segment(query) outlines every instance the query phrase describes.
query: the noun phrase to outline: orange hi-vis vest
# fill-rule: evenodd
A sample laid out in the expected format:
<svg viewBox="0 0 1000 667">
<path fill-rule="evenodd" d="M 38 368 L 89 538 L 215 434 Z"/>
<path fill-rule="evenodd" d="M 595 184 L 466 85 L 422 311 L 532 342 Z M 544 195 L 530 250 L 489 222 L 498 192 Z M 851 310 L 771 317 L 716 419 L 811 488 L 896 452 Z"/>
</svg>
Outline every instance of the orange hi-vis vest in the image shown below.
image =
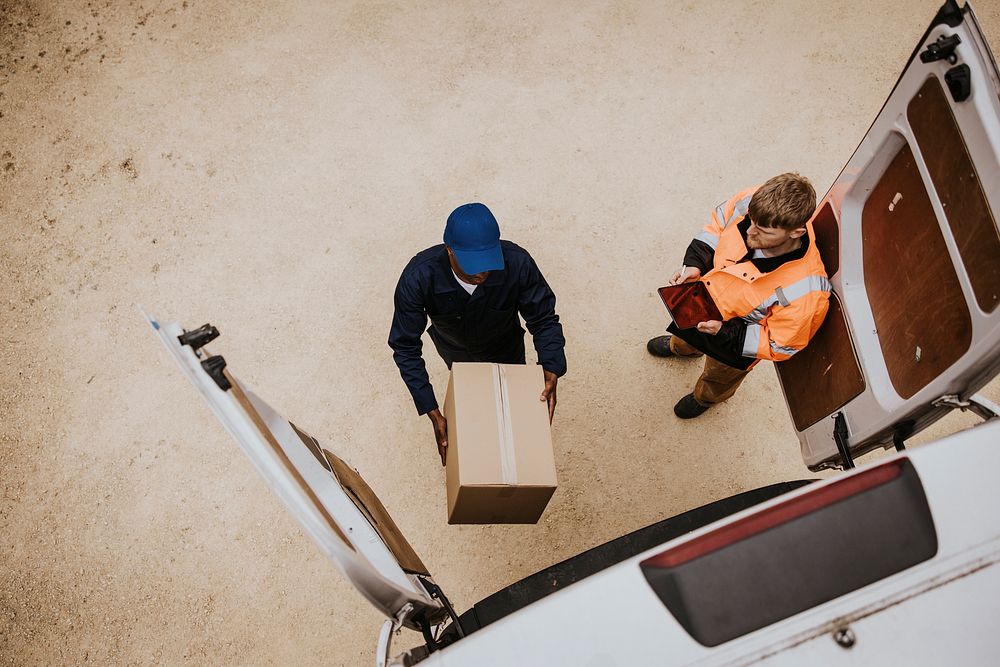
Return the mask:
<svg viewBox="0 0 1000 667">
<path fill-rule="evenodd" d="M 714 247 L 714 268 L 701 278 L 725 319 L 742 318 L 747 324 L 742 356 L 775 361 L 786 360 L 806 346 L 821 324 L 828 309 L 831 286 L 819 253 L 811 220 L 806 225 L 809 243 L 804 257 L 786 262 L 771 272 L 761 273 L 749 259 L 743 261 L 749 251 L 737 226 L 747 213 L 751 198 L 759 185 L 741 191 L 715 209 L 711 221 L 695 238 Z"/>
</svg>

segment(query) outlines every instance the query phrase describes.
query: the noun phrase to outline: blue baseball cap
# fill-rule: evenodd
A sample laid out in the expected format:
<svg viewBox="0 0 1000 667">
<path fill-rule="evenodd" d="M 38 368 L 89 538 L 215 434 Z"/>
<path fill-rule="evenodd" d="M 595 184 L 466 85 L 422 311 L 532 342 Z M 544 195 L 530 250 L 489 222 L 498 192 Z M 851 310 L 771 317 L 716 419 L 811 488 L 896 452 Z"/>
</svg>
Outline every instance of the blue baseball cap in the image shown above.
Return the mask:
<svg viewBox="0 0 1000 667">
<path fill-rule="evenodd" d="M 489 271 L 501 270 L 505 267 L 500 242 L 500 231 L 497 221 L 489 209 L 482 203 L 468 203 L 458 207 L 448 217 L 444 234 L 444 243 L 451 248 L 460 267 L 466 274 L 473 275 Z"/>
</svg>

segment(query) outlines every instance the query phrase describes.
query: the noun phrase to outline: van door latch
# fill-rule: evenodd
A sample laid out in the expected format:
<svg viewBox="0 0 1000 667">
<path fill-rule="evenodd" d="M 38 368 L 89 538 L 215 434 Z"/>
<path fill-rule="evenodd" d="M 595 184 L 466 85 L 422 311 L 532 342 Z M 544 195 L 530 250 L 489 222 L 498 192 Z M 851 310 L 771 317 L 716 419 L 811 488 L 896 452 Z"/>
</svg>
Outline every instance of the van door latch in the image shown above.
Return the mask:
<svg viewBox="0 0 1000 667">
<path fill-rule="evenodd" d="M 948 36 L 942 35 L 934 42 L 930 43 L 924 51 L 920 53 L 920 58 L 923 63 L 928 63 L 942 60 L 946 60 L 953 65 L 957 63 L 958 58 L 955 52 L 956 47 L 961 43 L 960 35 L 954 34 Z"/>
<path fill-rule="evenodd" d="M 193 351 L 198 352 L 200 349 L 220 335 L 219 331 L 215 327 L 210 324 L 205 324 L 200 327 L 191 331 L 186 331 L 177 337 L 181 345 L 186 345 L 191 347 Z"/>
</svg>

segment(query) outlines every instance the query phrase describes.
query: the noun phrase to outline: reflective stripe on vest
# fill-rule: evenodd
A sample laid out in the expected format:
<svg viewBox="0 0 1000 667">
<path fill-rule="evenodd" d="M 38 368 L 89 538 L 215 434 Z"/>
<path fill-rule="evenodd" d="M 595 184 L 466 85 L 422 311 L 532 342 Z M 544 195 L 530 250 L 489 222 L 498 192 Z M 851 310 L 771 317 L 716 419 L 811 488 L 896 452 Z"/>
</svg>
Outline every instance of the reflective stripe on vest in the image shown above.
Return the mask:
<svg viewBox="0 0 1000 667">
<path fill-rule="evenodd" d="M 812 292 L 819 291 L 827 293 L 831 292 L 831 283 L 825 276 L 817 275 L 810 275 L 797 281 L 788 287 L 779 287 L 758 306 L 742 317 L 747 323 L 761 322 L 767 315 L 770 308 L 776 304 L 786 306 L 797 299 L 801 298 Z"/>
<path fill-rule="evenodd" d="M 719 242 L 719 237 L 707 231 L 701 231 L 698 235 L 694 236 L 695 240 L 702 241 L 708 245 L 714 250 L 717 246 Z"/>
<path fill-rule="evenodd" d="M 727 227 L 728 225 L 736 220 L 740 220 L 747 214 L 750 202 L 753 196 L 752 194 L 740 199 L 736 204 L 732 216 L 722 223 L 723 228 Z"/>
<path fill-rule="evenodd" d="M 746 328 L 746 333 L 742 353 L 744 357 L 756 358 L 759 346 L 762 326 L 758 324 L 748 324 Z"/>
<path fill-rule="evenodd" d="M 750 201 L 753 195 L 751 194 L 741 199 L 735 204 L 733 212 L 728 218 L 725 215 L 725 206 L 728 201 L 720 204 L 715 208 L 715 215 L 718 222 L 723 230 L 727 228 L 729 224 L 737 220 L 741 220 L 747 213 Z M 703 242 L 710 246 L 714 251 L 717 248 L 720 237 L 706 230 L 704 230 L 697 235 L 695 239 Z"/>
<path fill-rule="evenodd" d="M 791 356 L 798 352 L 800 350 L 796 348 L 784 346 L 779 345 L 772 341 L 770 341 L 770 347 L 773 352 L 786 355 Z"/>
<path fill-rule="evenodd" d="M 741 356 L 753 358 L 757 358 L 762 329 L 762 325 L 758 324 L 748 324 L 746 328 L 746 333 Z M 792 347 L 779 345 L 773 341 L 768 342 L 773 353 L 786 355 L 790 357 L 797 353 L 800 349 Z"/>
<path fill-rule="evenodd" d="M 716 218 L 719 223 L 721 227 L 725 228 L 728 224 L 728 220 L 725 215 L 725 208 L 726 200 L 718 205 L 715 209 Z"/>
</svg>

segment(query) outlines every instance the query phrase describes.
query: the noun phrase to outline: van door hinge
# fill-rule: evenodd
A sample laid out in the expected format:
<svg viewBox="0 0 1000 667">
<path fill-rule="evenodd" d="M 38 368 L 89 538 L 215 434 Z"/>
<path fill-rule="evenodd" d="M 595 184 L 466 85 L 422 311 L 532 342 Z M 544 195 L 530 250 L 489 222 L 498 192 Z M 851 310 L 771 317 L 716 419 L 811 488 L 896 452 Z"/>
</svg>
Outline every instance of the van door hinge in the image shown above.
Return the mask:
<svg viewBox="0 0 1000 667">
<path fill-rule="evenodd" d="M 961 399 L 958 395 L 952 394 L 943 396 L 931 402 L 934 407 L 941 407 L 971 412 L 986 421 L 1000 418 L 1000 406 L 977 394 L 972 395 L 966 400 Z"/>
<path fill-rule="evenodd" d="M 955 49 L 961 42 L 960 35 L 954 34 L 949 36 L 942 35 L 934 42 L 928 44 L 926 49 L 920 53 L 920 58 L 923 63 L 928 63 L 946 59 L 950 64 L 955 65 L 958 59 Z"/>
<path fill-rule="evenodd" d="M 414 608 L 411 603 L 405 603 L 398 611 L 396 615 L 393 619 L 387 619 L 383 624 L 376 649 L 376 667 L 388 667 L 390 664 L 390 658 L 391 644 L 393 636 L 397 634 L 408 616 L 413 612 Z"/>
<path fill-rule="evenodd" d="M 428 578 L 422 577 L 418 577 L 418 579 L 428 592 L 432 598 L 441 602 L 445 610 L 450 618 L 459 637 L 464 638 L 466 634 L 458 616 L 449 600 L 445 595 L 443 591 L 438 585 Z"/>
</svg>

